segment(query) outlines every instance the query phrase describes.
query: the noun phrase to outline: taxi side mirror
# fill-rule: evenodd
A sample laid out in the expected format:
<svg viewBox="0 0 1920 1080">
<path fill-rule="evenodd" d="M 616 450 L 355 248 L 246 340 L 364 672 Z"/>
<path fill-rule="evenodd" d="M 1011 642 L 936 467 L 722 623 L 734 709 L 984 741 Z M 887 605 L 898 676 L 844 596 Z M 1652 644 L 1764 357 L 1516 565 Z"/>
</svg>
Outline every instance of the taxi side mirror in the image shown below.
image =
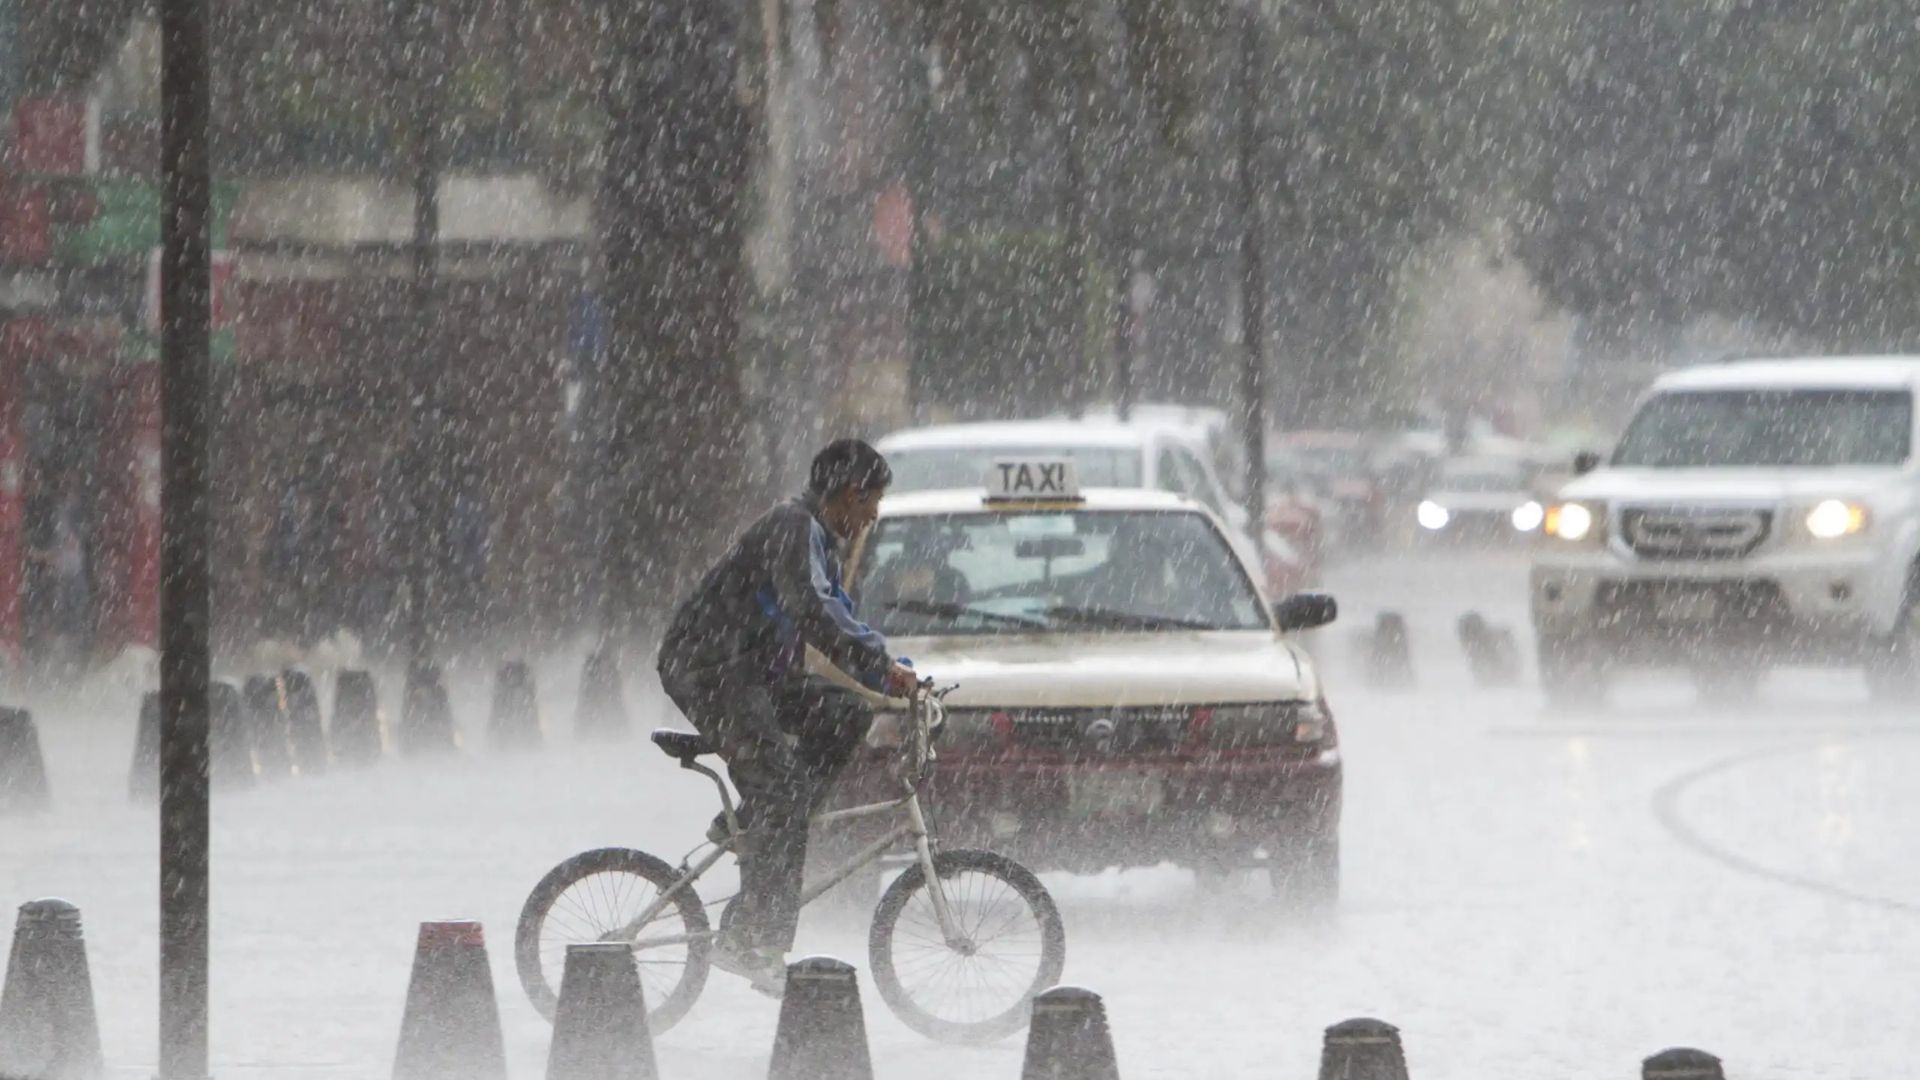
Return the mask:
<svg viewBox="0 0 1920 1080">
<path fill-rule="evenodd" d="M 1324 593 L 1304 592 L 1291 595 L 1276 606 L 1275 613 L 1280 630 L 1286 632 L 1315 629 L 1332 623 L 1338 618 L 1338 606 L 1334 597 Z"/>
<path fill-rule="evenodd" d="M 1577 476 L 1583 476 L 1597 469 L 1601 463 L 1601 455 L 1591 450 L 1585 450 L 1577 453 L 1573 460 L 1573 473 Z"/>
</svg>

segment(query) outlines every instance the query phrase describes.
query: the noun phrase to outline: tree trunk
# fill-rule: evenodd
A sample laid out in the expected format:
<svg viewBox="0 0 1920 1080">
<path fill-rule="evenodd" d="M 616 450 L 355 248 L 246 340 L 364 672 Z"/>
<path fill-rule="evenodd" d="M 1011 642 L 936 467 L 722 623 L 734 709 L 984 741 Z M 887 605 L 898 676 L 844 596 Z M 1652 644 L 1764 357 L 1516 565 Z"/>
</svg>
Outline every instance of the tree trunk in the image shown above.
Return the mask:
<svg viewBox="0 0 1920 1080">
<path fill-rule="evenodd" d="M 609 332 L 606 392 L 613 417 L 602 461 L 606 548 L 602 622 L 616 640 L 657 626 L 741 512 L 753 448 L 736 359 L 745 268 L 741 211 L 747 184 L 751 122 L 736 91 L 737 13 L 731 6 L 687 0 L 636 5 L 609 3 L 612 50 L 604 84 L 609 123 L 601 208 Z"/>
</svg>

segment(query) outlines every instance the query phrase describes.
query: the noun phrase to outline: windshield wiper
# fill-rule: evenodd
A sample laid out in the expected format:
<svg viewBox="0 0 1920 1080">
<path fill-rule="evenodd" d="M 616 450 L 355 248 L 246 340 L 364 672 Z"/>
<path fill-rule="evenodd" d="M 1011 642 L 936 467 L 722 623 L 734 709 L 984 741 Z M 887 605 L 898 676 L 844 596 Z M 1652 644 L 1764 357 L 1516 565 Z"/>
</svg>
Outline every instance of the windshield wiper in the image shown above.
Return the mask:
<svg viewBox="0 0 1920 1080">
<path fill-rule="evenodd" d="M 957 603 L 905 599 L 888 602 L 879 606 L 884 610 L 895 611 L 953 619 L 966 618 L 977 618 L 996 625 L 1013 626 L 1031 629 L 1043 629 L 1046 625 L 1045 621 L 1017 615 L 995 612 Z"/>
<path fill-rule="evenodd" d="M 1108 628 L 1151 630 L 1171 629 L 1210 630 L 1217 628 L 1212 623 L 1100 606 L 1054 605 L 1044 612 L 1049 618 Z"/>
</svg>

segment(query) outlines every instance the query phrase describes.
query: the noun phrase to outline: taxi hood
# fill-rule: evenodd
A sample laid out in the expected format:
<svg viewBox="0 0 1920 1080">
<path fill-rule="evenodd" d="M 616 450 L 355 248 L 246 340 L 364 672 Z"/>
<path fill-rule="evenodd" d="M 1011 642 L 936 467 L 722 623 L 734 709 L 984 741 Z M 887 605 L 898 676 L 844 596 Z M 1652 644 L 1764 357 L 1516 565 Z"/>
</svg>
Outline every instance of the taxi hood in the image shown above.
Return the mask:
<svg viewBox="0 0 1920 1080">
<path fill-rule="evenodd" d="M 894 638 L 889 642 L 895 651 L 911 658 L 917 670 L 940 684 L 958 684 L 947 704 L 964 707 L 1115 707 L 1317 699 L 1321 691 L 1310 660 L 1295 646 L 1267 631 L 1195 631 L 1166 633 L 1091 635 L 1069 634 Z"/>
<path fill-rule="evenodd" d="M 1559 491 L 1562 499 L 1601 501 L 1776 504 L 1831 498 L 1865 498 L 1902 478 L 1902 470 L 1890 467 L 1797 468 L 1700 468 L 1696 469 L 1604 468 L 1569 482 Z"/>
</svg>

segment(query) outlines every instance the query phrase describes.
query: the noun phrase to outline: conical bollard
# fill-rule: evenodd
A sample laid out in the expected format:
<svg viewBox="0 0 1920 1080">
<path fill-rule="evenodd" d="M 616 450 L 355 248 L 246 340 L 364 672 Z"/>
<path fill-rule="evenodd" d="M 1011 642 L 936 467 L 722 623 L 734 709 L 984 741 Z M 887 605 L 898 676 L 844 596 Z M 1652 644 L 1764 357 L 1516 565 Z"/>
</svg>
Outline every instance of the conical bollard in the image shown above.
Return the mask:
<svg viewBox="0 0 1920 1080">
<path fill-rule="evenodd" d="M 543 740 L 542 724 L 532 673 L 526 661 L 516 660 L 502 664 L 497 672 L 488 727 L 490 743 L 496 748 L 527 749 L 539 747 Z"/>
<path fill-rule="evenodd" d="M 630 731 L 630 723 L 625 704 L 615 649 L 610 645 L 602 645 L 594 650 L 584 662 L 576 719 L 576 733 L 581 736 L 601 738 L 622 737 Z"/>
<path fill-rule="evenodd" d="M 657 1080 L 658 1075 L 639 975 L 631 947 L 621 942 L 568 945 L 548 1061 L 547 1080 Z"/>
<path fill-rule="evenodd" d="M 325 772 L 328 760 L 328 751 L 318 693 L 313 680 L 306 672 L 288 668 L 282 673 L 281 680 L 284 691 L 290 746 L 295 767 L 303 776 Z"/>
<path fill-rule="evenodd" d="M 1378 616 L 1374 627 L 1366 639 L 1364 660 L 1367 680 L 1376 689 L 1408 689 L 1415 682 L 1409 629 L 1404 616 L 1396 612 L 1382 612 Z"/>
<path fill-rule="evenodd" d="M 33 717 L 28 710 L 13 708 L 0 708 L 0 814 L 21 813 L 46 809 L 50 804 L 50 790 L 45 762 Z"/>
<path fill-rule="evenodd" d="M 1102 997 L 1089 989 L 1061 985 L 1040 994 L 1034 1000 L 1021 1080 L 1118 1080 L 1117 1062 Z"/>
<path fill-rule="evenodd" d="M 41 899 L 24 904 L 20 909 L 4 985 L 0 990 L 0 1075 L 30 1077 L 40 1080 L 93 1080 L 102 1073 L 101 1044 L 78 908 L 60 899 Z"/>
<path fill-rule="evenodd" d="M 452 752 L 458 748 L 458 737 L 441 667 L 430 661 L 415 661 L 408 666 L 399 734 L 399 745 L 403 753 L 413 755 Z"/>
<path fill-rule="evenodd" d="M 370 672 L 359 670 L 342 670 L 336 677 L 333 715 L 329 741 L 334 763 L 349 766 L 364 766 L 378 761 L 383 755 L 383 715 L 379 705 L 378 688 Z"/>
<path fill-rule="evenodd" d="M 287 716 L 278 679 L 273 676 L 256 674 L 246 678 L 242 691 L 258 774 L 265 780 L 285 779 L 292 774 L 292 759 L 289 740 Z"/>
<path fill-rule="evenodd" d="M 210 773 L 213 784 L 230 788 L 251 786 L 256 778 L 249 721 L 241 691 L 230 682 L 222 680 L 212 683 L 209 688 L 209 709 Z"/>
<path fill-rule="evenodd" d="M 134 800 L 153 801 L 158 797 L 159 775 L 161 706 L 159 692 L 149 691 L 143 694 L 137 720 L 135 747 L 129 777 L 129 794 Z"/>
<path fill-rule="evenodd" d="M 789 964 L 768 1080 L 872 1080 L 872 1065 L 854 967 L 833 957 L 815 956 Z"/>
<path fill-rule="evenodd" d="M 1470 611 L 1460 617 L 1456 625 L 1456 636 L 1466 656 L 1469 669 L 1476 683 L 1484 687 L 1508 687 L 1516 684 L 1521 673 L 1518 648 L 1511 630 L 1495 627 L 1479 613 Z"/>
<path fill-rule="evenodd" d="M 1644 1060 L 1642 1068 L 1642 1080 L 1725 1080 L 1722 1061 L 1710 1053 L 1692 1048 L 1669 1048 Z"/>
<path fill-rule="evenodd" d="M 504 1080 L 506 1073 L 502 1030 L 481 924 L 470 920 L 421 923 L 394 1071 L 394 1080 Z"/>
<path fill-rule="evenodd" d="M 1319 1080 L 1408 1080 L 1408 1071 L 1397 1028 L 1383 1021 L 1369 1018 L 1357 1018 L 1341 1022 L 1325 1030 Z"/>
</svg>

